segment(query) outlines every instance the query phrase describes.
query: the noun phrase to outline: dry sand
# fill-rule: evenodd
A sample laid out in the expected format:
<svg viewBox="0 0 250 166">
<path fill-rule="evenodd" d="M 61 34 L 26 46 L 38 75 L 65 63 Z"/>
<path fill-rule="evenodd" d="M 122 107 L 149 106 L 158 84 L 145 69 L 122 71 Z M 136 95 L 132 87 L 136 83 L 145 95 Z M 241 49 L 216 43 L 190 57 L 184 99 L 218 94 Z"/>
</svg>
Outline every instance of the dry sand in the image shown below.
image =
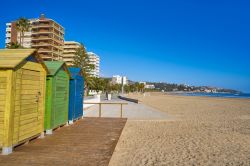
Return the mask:
<svg viewBox="0 0 250 166">
<path fill-rule="evenodd" d="M 153 93 L 144 97 L 141 95 L 130 95 L 131 97 L 140 99 L 145 104 L 176 117 L 174 121 L 152 120 L 140 121 L 128 120 L 117 145 L 114 153 L 110 162 L 110 166 L 155 165 L 243 165 L 250 165 L 250 99 L 228 99 L 200 97 L 190 97 L 167 95 L 159 93 Z"/>
</svg>

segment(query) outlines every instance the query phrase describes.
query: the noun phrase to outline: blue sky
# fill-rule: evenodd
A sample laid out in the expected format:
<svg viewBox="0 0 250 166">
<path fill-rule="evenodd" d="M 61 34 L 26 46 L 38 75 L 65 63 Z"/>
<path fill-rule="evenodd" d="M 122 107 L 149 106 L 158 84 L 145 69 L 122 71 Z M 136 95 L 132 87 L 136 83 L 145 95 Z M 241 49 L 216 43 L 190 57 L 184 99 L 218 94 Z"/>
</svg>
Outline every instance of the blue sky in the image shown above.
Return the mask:
<svg viewBox="0 0 250 166">
<path fill-rule="evenodd" d="M 4 48 L 5 30 L 5 23 L 23 16 L 27 18 L 31 18 L 38 17 L 42 13 L 58 22 L 65 27 L 65 40 L 75 40 L 84 43 L 88 50 L 97 53 L 101 58 L 101 74 L 104 76 L 111 76 L 115 74 L 126 75 L 132 80 L 141 81 L 161 81 L 175 83 L 184 83 L 192 85 L 206 85 L 236 89 L 246 92 L 250 92 L 250 1 L 212 0 L 207 1 L 193 0 L 177 0 L 173 1 L 161 0 L 98 0 L 85 1 L 77 0 L 64 1 L 56 0 L 22 0 L 22 2 L 15 0 L 11 0 L 12 8 L 6 7 L 11 5 L 9 1 L 2 1 L 0 13 L 0 47 Z"/>
</svg>

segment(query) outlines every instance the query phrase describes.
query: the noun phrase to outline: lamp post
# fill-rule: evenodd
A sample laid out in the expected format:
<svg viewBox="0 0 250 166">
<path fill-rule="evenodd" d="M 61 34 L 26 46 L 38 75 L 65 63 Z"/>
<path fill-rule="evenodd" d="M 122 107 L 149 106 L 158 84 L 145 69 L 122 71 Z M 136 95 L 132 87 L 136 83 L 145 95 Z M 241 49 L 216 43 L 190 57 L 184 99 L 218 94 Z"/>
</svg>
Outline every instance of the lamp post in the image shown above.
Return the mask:
<svg viewBox="0 0 250 166">
<path fill-rule="evenodd" d="M 124 77 L 122 75 L 122 96 L 124 93 Z"/>
</svg>

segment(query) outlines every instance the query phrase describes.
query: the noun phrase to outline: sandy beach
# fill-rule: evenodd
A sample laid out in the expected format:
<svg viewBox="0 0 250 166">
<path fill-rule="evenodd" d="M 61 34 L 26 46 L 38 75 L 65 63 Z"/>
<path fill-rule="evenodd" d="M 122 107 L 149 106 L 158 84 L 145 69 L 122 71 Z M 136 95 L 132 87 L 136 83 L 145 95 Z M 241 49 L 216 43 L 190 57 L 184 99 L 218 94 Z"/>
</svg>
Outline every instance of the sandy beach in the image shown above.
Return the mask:
<svg viewBox="0 0 250 166">
<path fill-rule="evenodd" d="M 216 98 L 200 97 L 180 96 L 168 95 L 160 93 L 152 93 L 145 96 L 132 94 L 131 93 L 130 97 L 139 99 L 146 105 L 167 113 L 175 118 L 168 120 L 128 120 L 123 131 L 110 162 L 110 166 L 153 165 L 250 165 L 250 99 L 234 99 Z"/>
</svg>

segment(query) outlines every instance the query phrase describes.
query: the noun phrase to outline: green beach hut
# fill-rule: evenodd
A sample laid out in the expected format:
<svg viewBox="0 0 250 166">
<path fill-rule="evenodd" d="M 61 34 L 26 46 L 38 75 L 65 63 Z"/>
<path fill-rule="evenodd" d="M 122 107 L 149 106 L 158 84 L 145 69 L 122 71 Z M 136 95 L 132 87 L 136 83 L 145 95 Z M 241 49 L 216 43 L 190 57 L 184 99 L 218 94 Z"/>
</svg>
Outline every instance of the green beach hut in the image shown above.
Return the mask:
<svg viewBox="0 0 250 166">
<path fill-rule="evenodd" d="M 52 134 L 53 129 L 54 129 L 63 125 L 67 123 L 68 121 L 68 109 L 69 91 L 69 87 L 70 73 L 65 63 L 61 61 L 46 61 L 45 64 L 49 71 L 49 74 L 47 75 L 46 86 L 46 104 L 44 122 L 44 127 L 47 135 L 48 134 Z"/>
</svg>

